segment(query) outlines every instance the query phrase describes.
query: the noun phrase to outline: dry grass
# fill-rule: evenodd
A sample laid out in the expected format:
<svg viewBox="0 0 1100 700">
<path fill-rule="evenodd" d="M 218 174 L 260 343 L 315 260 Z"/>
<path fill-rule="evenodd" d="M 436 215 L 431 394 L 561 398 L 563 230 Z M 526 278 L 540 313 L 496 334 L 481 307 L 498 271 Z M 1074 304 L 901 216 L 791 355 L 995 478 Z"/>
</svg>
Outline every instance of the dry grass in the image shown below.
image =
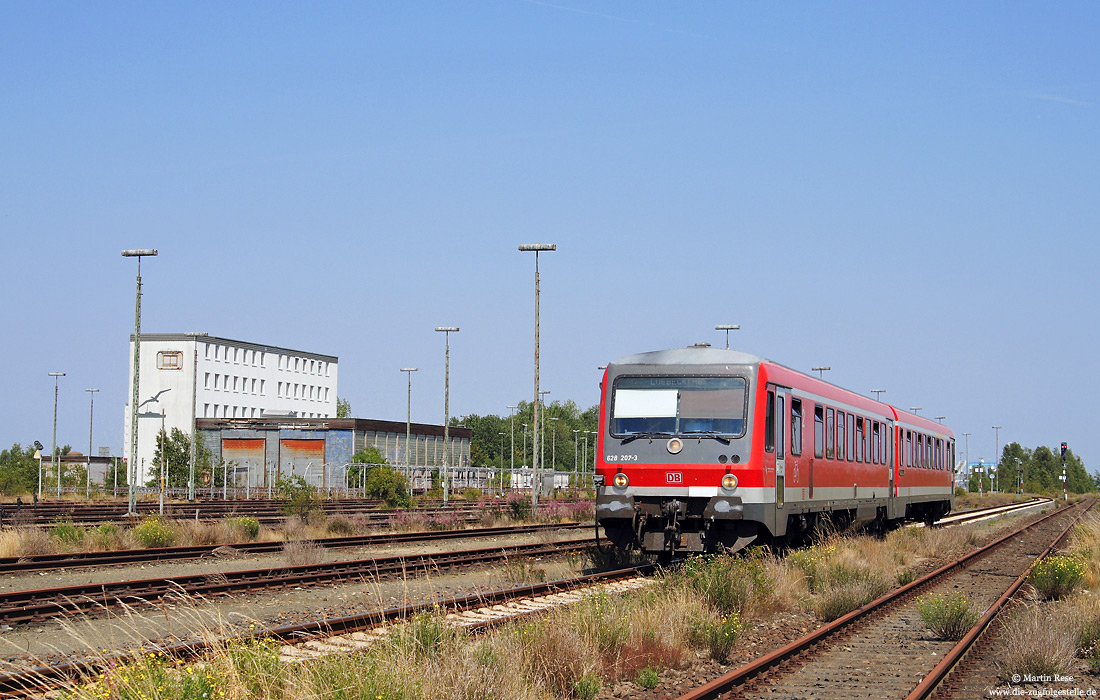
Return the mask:
<svg viewBox="0 0 1100 700">
<path fill-rule="evenodd" d="M 1073 665 L 1077 648 L 1079 625 L 1073 615 L 1073 608 L 1063 604 L 1038 605 L 1032 604 L 1018 611 L 1006 626 L 1000 640 L 1000 660 L 998 668 L 1001 678 L 1008 681 L 1014 674 L 1025 675 L 1052 675 L 1067 672 Z"/>
<path fill-rule="evenodd" d="M 319 564 L 324 558 L 324 548 L 320 546 L 311 540 L 295 540 L 284 543 L 282 553 L 284 561 L 291 566 Z"/>
<path fill-rule="evenodd" d="M 1073 532 L 1069 551 L 1077 555 L 1083 560 L 1085 567 L 1083 585 L 1093 591 L 1100 591 L 1100 516 L 1092 514 L 1086 514 L 1075 527 Z"/>
</svg>

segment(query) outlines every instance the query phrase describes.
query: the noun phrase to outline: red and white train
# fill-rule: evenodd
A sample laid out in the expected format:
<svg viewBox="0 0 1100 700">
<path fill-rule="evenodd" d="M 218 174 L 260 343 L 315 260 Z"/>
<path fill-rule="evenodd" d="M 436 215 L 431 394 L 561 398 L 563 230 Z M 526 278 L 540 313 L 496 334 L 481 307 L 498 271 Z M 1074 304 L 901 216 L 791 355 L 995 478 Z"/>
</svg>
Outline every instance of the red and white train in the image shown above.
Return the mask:
<svg viewBox="0 0 1100 700">
<path fill-rule="evenodd" d="M 662 554 L 740 549 L 755 542 L 794 542 L 826 518 L 839 527 L 860 523 L 884 530 L 910 518 L 931 523 L 953 509 L 955 446 L 953 433 L 942 425 L 751 354 L 701 345 L 629 356 L 609 364 L 603 377 L 596 472 L 596 517 L 607 538 L 620 548 Z"/>
</svg>

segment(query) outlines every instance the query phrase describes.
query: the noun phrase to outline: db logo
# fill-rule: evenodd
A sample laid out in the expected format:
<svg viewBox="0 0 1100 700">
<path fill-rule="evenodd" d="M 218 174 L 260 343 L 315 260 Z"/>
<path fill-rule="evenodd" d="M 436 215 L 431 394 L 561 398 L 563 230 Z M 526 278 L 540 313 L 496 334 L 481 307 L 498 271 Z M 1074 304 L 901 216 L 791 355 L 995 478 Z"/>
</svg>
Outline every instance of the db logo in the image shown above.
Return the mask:
<svg viewBox="0 0 1100 700">
<path fill-rule="evenodd" d="M 678 484 L 682 483 L 683 479 L 682 473 L 666 473 L 666 482 L 670 484 Z"/>
</svg>

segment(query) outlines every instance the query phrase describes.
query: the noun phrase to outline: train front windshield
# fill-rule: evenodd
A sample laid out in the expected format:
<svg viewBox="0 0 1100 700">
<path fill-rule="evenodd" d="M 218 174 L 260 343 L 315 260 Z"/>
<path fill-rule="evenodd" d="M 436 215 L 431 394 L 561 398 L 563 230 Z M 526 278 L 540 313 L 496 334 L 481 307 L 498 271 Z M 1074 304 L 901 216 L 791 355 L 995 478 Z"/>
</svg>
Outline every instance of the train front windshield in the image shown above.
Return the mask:
<svg viewBox="0 0 1100 700">
<path fill-rule="evenodd" d="M 740 377 L 645 376 L 641 377 L 619 377 L 614 384 L 611 412 L 611 434 L 616 437 L 629 437 L 633 435 L 668 436 L 709 434 L 730 437 L 740 437 L 744 434 L 747 390 L 747 381 Z"/>
</svg>

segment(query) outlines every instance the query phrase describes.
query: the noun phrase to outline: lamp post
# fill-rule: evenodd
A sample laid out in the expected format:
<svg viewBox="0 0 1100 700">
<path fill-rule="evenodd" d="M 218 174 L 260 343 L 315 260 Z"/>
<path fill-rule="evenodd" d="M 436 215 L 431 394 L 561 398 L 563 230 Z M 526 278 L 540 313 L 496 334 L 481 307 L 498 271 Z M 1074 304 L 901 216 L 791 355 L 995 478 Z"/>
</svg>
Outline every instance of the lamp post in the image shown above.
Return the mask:
<svg viewBox="0 0 1100 700">
<path fill-rule="evenodd" d="M 915 414 L 919 413 L 919 411 L 923 410 L 923 408 L 919 406 L 914 406 L 909 408 L 909 410 Z"/>
<path fill-rule="evenodd" d="M 533 480 L 532 489 L 532 504 L 533 510 L 537 506 L 538 496 L 537 480 L 539 467 L 538 457 L 539 449 L 538 439 L 539 421 L 539 402 L 540 398 L 539 385 L 539 371 L 540 367 L 539 354 L 540 337 L 539 322 L 539 288 L 540 280 L 539 276 L 538 257 L 539 252 L 548 252 L 556 250 L 556 244 L 522 244 L 517 248 L 521 251 L 535 253 L 535 324 L 534 369 L 533 443 L 532 469 Z"/>
<path fill-rule="evenodd" d="M 407 411 L 405 452 L 406 478 L 411 483 L 411 464 L 409 458 L 409 446 L 411 435 L 411 373 L 419 370 L 415 367 L 409 367 L 407 368 L 401 368 L 400 371 L 407 373 L 408 382 L 407 395 Z"/>
<path fill-rule="evenodd" d="M 739 330 L 740 326 L 736 324 L 719 324 L 715 326 L 715 330 L 721 331 L 725 331 L 726 337 L 726 349 L 729 350 L 729 332 L 735 330 Z"/>
<path fill-rule="evenodd" d="M 887 389 L 872 389 L 871 392 L 872 393 L 876 395 L 876 401 L 880 401 L 880 397 L 882 393 L 886 393 Z"/>
<path fill-rule="evenodd" d="M 49 372 L 48 375 L 55 378 L 55 391 L 53 417 L 53 439 L 51 453 L 51 466 L 54 467 L 57 477 L 57 496 L 60 501 L 61 495 L 61 472 L 59 456 L 57 453 L 56 438 L 57 415 L 58 393 L 58 384 L 59 378 L 67 375 L 63 372 Z M 38 494 L 40 499 L 42 498 L 42 474 L 40 469 Z"/>
<path fill-rule="evenodd" d="M 586 467 L 587 466 L 588 444 L 588 431 L 581 431 L 584 433 L 583 438 L 584 442 L 584 446 L 582 452 L 582 460 Z M 583 479 L 583 472 L 581 472 L 582 477 Z"/>
<path fill-rule="evenodd" d="M 995 459 L 994 464 L 999 470 L 1001 458 L 1000 450 L 999 445 L 999 430 L 1003 427 L 999 425 L 995 425 L 991 427 L 995 432 Z"/>
<path fill-rule="evenodd" d="M 99 389 L 89 388 L 84 391 L 89 392 L 90 400 L 89 425 L 89 439 L 88 456 L 86 464 L 86 499 L 90 500 L 90 475 L 91 457 L 93 441 L 93 426 L 94 404 L 94 393 L 99 392 Z"/>
<path fill-rule="evenodd" d="M 445 408 L 444 427 L 443 468 L 444 506 L 448 504 L 449 494 L 449 451 L 448 447 L 449 439 L 449 333 L 460 331 L 459 327 L 436 327 L 435 331 L 445 333 Z"/>
<path fill-rule="evenodd" d="M 941 425 L 943 422 L 943 420 L 947 417 L 943 415 L 939 415 L 941 416 L 936 416 L 934 417 Z"/>
<path fill-rule="evenodd" d="M 522 424 L 523 430 L 523 467 L 527 467 L 527 430 L 528 424 L 524 423 Z"/>
<path fill-rule="evenodd" d="M 823 378 L 823 371 L 831 371 L 831 366 L 817 366 L 811 368 L 811 371 L 815 371 L 819 372 L 819 378 Z"/>
<path fill-rule="evenodd" d="M 135 320 L 135 326 L 133 352 L 133 381 L 130 410 L 131 416 L 131 427 L 128 484 L 129 490 L 128 511 L 129 515 L 136 515 L 136 494 L 134 488 L 134 484 L 136 480 L 138 437 L 138 418 L 140 355 L 139 351 L 140 346 L 141 288 L 142 287 L 140 271 L 141 257 L 157 256 L 158 252 L 154 249 L 128 249 L 121 252 L 122 257 L 137 257 Z"/>
</svg>

